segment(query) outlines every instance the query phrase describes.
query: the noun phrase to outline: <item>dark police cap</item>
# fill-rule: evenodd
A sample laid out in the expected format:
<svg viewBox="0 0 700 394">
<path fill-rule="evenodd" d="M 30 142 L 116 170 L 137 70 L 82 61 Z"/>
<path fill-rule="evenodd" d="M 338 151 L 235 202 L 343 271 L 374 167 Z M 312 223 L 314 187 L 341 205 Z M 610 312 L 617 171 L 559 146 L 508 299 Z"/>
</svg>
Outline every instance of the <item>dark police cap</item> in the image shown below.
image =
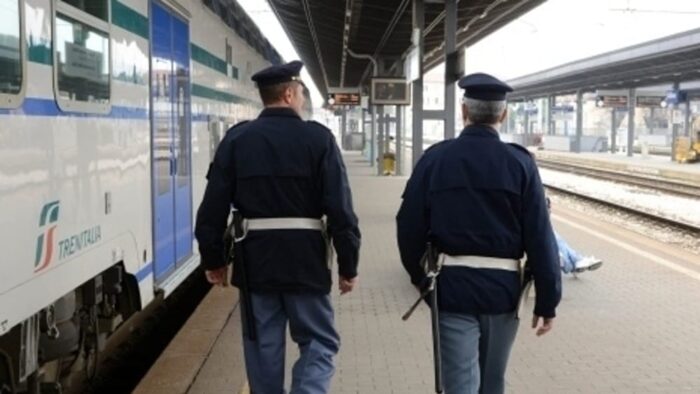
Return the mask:
<svg viewBox="0 0 700 394">
<path fill-rule="evenodd" d="M 251 79 L 257 84 L 258 88 L 274 85 L 287 82 L 296 81 L 303 83 L 299 75 L 304 63 L 300 61 L 293 61 L 286 64 L 278 65 L 274 65 L 264 69 L 254 74 Z"/>
<path fill-rule="evenodd" d="M 514 91 L 509 85 L 490 75 L 483 73 L 475 73 L 466 76 L 460 79 L 458 84 L 460 88 L 465 89 L 464 97 L 487 101 L 501 101 L 506 99 L 506 93 Z"/>
</svg>

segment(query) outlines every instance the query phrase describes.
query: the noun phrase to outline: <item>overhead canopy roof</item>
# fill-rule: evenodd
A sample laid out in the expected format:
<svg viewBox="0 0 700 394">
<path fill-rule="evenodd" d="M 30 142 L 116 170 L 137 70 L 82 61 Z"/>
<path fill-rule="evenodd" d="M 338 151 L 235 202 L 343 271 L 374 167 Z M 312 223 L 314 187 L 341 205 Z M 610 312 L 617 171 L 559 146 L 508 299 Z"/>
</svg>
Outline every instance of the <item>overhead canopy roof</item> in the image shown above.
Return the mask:
<svg viewBox="0 0 700 394">
<path fill-rule="evenodd" d="M 325 95 L 330 89 L 341 87 L 350 88 L 364 85 L 373 72 L 369 60 L 356 59 L 346 54 L 345 47 L 356 53 L 366 54 L 395 61 L 406 55 L 411 45 L 412 19 L 412 0 L 269 0 L 271 6 L 285 29 L 320 91 Z M 546 0 L 458 0 L 457 31 L 457 46 L 470 45 L 537 6 Z M 425 0 L 424 64 L 428 70 L 444 60 L 444 1 L 434 0 Z"/>
<path fill-rule="evenodd" d="M 280 64 L 282 59 L 271 43 L 267 40 L 249 16 L 237 2 L 236 0 L 203 0 L 203 4 L 220 17 L 222 21 L 232 29 L 264 58 L 272 64 Z"/>
<path fill-rule="evenodd" d="M 700 29 L 696 29 L 588 58 L 508 81 L 515 91 L 509 95 L 509 100 L 519 100 L 559 94 L 569 94 L 578 90 L 591 91 L 598 89 L 611 89 L 637 87 L 672 82 L 677 82 L 700 79 Z"/>
</svg>

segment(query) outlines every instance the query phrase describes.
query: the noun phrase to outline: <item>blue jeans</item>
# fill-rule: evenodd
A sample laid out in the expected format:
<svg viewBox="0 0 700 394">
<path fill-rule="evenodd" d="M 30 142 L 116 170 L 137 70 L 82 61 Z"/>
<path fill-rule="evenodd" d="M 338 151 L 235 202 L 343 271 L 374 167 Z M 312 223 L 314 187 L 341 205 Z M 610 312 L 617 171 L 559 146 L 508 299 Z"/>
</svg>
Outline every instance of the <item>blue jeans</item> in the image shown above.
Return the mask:
<svg viewBox="0 0 700 394">
<path fill-rule="evenodd" d="M 555 236 L 557 243 L 559 251 L 559 255 L 561 262 L 561 267 L 563 272 L 568 274 L 574 271 L 576 261 L 582 260 L 582 256 L 569 246 L 567 242 L 555 232 Z"/>
<path fill-rule="evenodd" d="M 505 373 L 510 352 L 517 332 L 518 322 L 513 313 L 494 315 L 475 315 L 440 312 L 440 335 L 441 353 L 445 394 L 500 394 L 504 392 L 505 386 Z"/>
<path fill-rule="evenodd" d="M 257 341 L 252 342 L 245 335 L 243 341 L 247 375 L 252 394 L 284 394 L 286 325 L 289 321 L 291 338 L 299 346 L 300 356 L 293 366 L 291 394 L 324 394 L 329 392 L 330 382 L 335 370 L 333 358 L 339 350 L 340 340 L 334 326 L 334 316 L 329 294 L 279 293 L 252 293 L 252 301 L 257 333 Z"/>
</svg>

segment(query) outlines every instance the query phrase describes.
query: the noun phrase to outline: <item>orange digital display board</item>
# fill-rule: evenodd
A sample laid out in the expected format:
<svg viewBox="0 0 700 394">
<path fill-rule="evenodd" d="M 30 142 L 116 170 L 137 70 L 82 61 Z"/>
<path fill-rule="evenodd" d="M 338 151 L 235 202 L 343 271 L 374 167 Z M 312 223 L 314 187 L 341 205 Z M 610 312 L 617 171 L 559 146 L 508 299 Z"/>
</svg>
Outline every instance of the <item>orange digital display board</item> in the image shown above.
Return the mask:
<svg viewBox="0 0 700 394">
<path fill-rule="evenodd" d="M 361 101 L 361 95 L 358 93 L 332 93 L 328 95 L 333 99 L 333 105 L 360 105 Z"/>
</svg>

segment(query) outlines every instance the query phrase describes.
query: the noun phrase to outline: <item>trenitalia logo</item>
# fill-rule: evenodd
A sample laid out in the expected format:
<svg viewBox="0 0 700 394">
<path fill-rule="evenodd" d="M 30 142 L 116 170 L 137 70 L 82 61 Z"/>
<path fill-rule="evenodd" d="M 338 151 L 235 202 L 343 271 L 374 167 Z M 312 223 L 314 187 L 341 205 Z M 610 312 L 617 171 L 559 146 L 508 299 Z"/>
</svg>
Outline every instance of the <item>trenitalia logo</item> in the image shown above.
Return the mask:
<svg viewBox="0 0 700 394">
<path fill-rule="evenodd" d="M 36 253 L 34 268 L 35 273 L 42 271 L 48 267 L 52 261 L 54 248 L 54 233 L 56 228 L 59 215 L 59 201 L 55 201 L 44 205 L 41 211 L 39 227 L 41 230 L 43 227 L 43 234 L 40 235 L 37 240 Z"/>
</svg>

